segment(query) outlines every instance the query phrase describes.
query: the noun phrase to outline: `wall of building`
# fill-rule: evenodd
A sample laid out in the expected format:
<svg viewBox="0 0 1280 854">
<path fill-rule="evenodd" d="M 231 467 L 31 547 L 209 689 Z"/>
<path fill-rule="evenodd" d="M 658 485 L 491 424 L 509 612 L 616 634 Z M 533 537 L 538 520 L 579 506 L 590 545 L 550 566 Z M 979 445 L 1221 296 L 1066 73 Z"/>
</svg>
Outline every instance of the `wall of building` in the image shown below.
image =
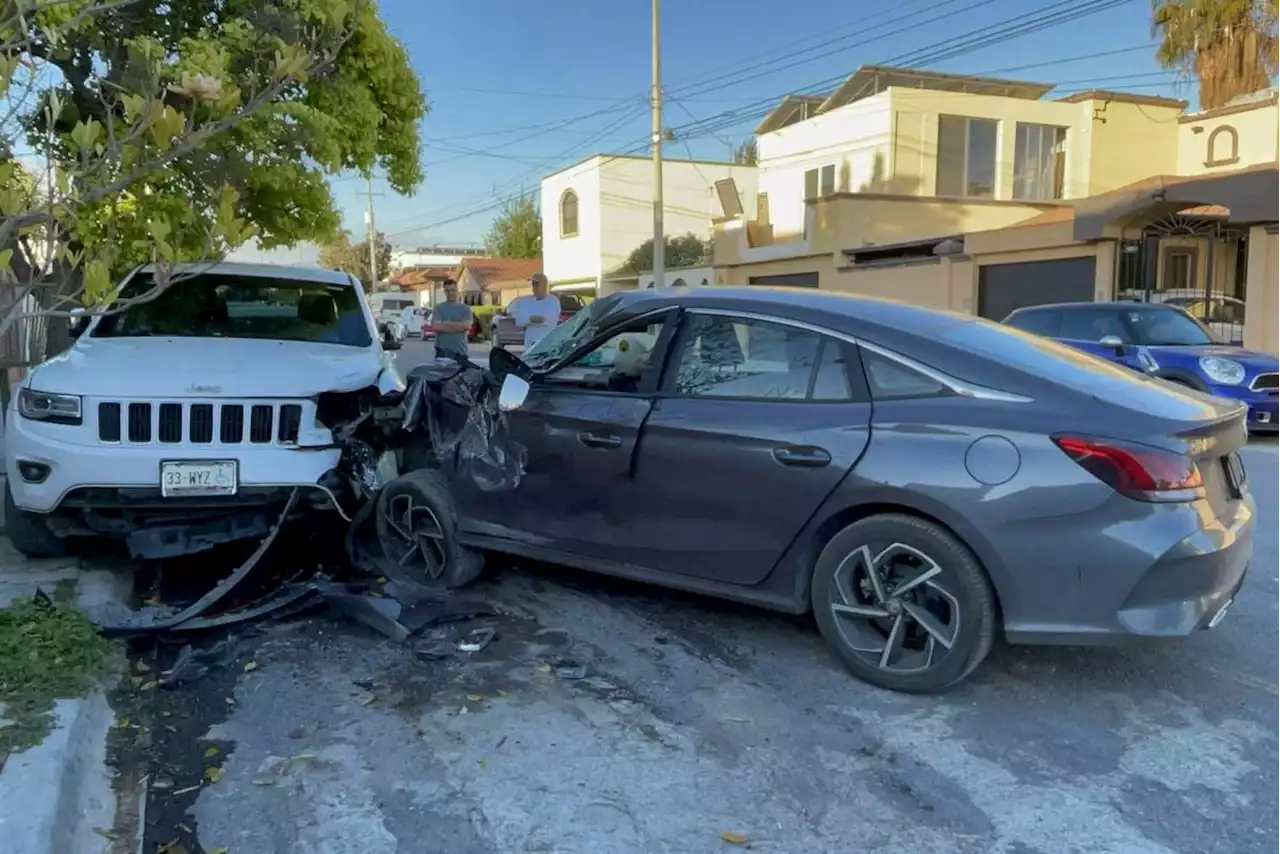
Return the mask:
<svg viewBox="0 0 1280 854">
<path fill-rule="evenodd" d="M 889 266 L 850 267 L 836 270 L 829 285 L 822 286 L 840 292 L 892 299 L 932 308 L 972 313 L 976 283 L 975 265 L 969 258 L 946 258 Z"/>
<path fill-rule="evenodd" d="M 759 192 L 768 196 L 769 218 L 777 243 L 798 239 L 804 228 L 804 175 L 807 170 L 834 166 L 836 192 L 879 191 L 871 189 L 883 183 L 889 169 L 891 133 L 891 113 L 886 92 L 761 136 L 757 142 L 760 167 Z M 755 218 L 755 207 L 746 207 L 747 218 Z"/>
<path fill-rule="evenodd" d="M 635 158 L 605 159 L 600 170 L 600 272 L 606 276 L 619 268 L 636 248 L 653 237 L 652 176 L 652 161 Z M 712 218 L 720 214 L 720 206 L 715 194 L 714 182 L 728 178 L 734 178 L 744 205 L 754 201 L 756 168 L 747 166 L 683 161 L 665 161 L 663 171 L 664 225 L 666 234 L 672 238 L 691 232 L 703 240 L 710 239 Z"/>
<path fill-rule="evenodd" d="M 652 164 L 647 158 L 599 156 L 543 179 L 541 190 L 543 217 L 543 269 L 551 282 L 599 281 L 621 266 L 635 248 L 653 236 L 652 194 Z M 692 232 L 704 240 L 711 237 L 711 220 L 721 213 L 713 183 L 733 177 L 744 207 L 755 207 L 756 167 L 723 163 L 668 160 L 663 165 L 664 222 L 666 234 L 673 237 Z M 560 234 L 560 199 L 569 188 L 578 195 L 578 234 L 567 237 Z"/>
<path fill-rule="evenodd" d="M 1248 266 L 1246 288 L 1247 307 L 1244 334 L 1244 346 L 1250 349 L 1280 355 L 1280 294 L 1278 290 L 1280 279 L 1280 262 L 1278 258 L 1278 238 L 1274 226 L 1269 229 L 1265 227 L 1252 227 L 1248 237 Z"/>
<path fill-rule="evenodd" d="M 584 161 L 545 178 L 541 181 L 540 202 L 542 217 L 542 245 L 543 271 L 552 283 L 563 281 L 598 277 L 600 273 L 600 251 L 601 229 L 599 157 Z M 578 229 L 576 235 L 561 236 L 560 202 L 565 192 L 571 189 L 576 193 L 578 201 Z"/>
<path fill-rule="evenodd" d="M 1255 102 L 1184 116 L 1177 124 L 1178 143 L 1177 174 L 1195 175 L 1234 170 L 1280 160 L 1280 108 L 1274 93 Z"/>
<path fill-rule="evenodd" d="M 1180 111 L 1178 107 L 1111 101 L 1100 98 L 1078 103 L 1086 129 L 1083 133 L 1088 169 L 1083 195 L 1097 195 L 1112 191 L 1155 175 L 1174 174 L 1178 158 L 1177 121 Z"/>
</svg>

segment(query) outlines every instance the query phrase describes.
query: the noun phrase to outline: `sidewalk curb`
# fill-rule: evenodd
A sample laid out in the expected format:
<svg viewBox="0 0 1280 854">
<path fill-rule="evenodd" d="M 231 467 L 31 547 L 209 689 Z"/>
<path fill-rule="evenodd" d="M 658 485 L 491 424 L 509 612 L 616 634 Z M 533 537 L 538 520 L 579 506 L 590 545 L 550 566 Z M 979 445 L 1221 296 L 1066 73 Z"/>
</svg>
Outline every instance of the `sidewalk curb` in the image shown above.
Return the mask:
<svg viewBox="0 0 1280 854">
<path fill-rule="evenodd" d="M 106 763 L 106 739 L 115 717 L 101 689 L 85 699 L 57 701 L 54 712 L 56 723 L 49 735 L 37 746 L 9 757 L 0 775 L 0 838 L 8 839 L 9 850 L 53 854 L 99 854 L 109 849 L 110 842 L 93 829 L 109 830 L 115 822 L 116 800 Z"/>
</svg>

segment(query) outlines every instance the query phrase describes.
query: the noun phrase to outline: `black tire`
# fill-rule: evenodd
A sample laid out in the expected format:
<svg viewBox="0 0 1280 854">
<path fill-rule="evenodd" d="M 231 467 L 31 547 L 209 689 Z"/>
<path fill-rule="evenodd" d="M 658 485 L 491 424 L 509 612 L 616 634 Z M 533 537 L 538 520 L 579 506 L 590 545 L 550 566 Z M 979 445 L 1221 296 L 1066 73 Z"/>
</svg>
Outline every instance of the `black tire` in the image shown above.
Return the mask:
<svg viewBox="0 0 1280 854">
<path fill-rule="evenodd" d="M 63 557 L 69 554 L 68 543 L 62 538 L 57 536 L 49 527 L 44 517 L 40 514 L 22 510 L 16 506 L 6 478 L 4 501 L 5 521 L 5 532 L 15 549 L 20 553 L 31 558 L 54 558 Z"/>
<path fill-rule="evenodd" d="M 387 484 L 378 495 L 375 513 L 377 535 L 389 575 L 399 575 L 408 581 L 429 586 L 452 589 L 467 585 L 478 577 L 483 567 L 483 554 L 459 544 L 456 513 L 446 477 L 438 470 L 419 470 L 404 474 Z"/>
<path fill-rule="evenodd" d="M 811 594 L 815 620 L 824 639 L 855 676 L 878 687 L 905 693 L 940 693 L 968 678 L 989 653 L 997 631 L 996 598 L 985 570 L 967 547 L 939 525 L 910 515 L 886 514 L 864 518 L 844 528 L 827 543 L 816 561 Z M 878 590 L 866 570 L 868 563 L 877 565 Z M 898 653 L 884 652 L 896 636 Z"/>
</svg>

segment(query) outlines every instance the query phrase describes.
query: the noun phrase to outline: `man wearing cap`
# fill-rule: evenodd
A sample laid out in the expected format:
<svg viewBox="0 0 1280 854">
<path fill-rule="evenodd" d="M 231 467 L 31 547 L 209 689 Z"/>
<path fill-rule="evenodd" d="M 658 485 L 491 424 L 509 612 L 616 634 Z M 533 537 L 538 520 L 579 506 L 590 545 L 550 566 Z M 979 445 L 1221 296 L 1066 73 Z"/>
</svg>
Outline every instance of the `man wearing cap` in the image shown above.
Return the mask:
<svg viewBox="0 0 1280 854">
<path fill-rule="evenodd" d="M 561 308 L 558 297 L 549 293 L 547 277 L 541 273 L 536 273 L 530 278 L 533 294 L 516 297 L 506 306 L 506 313 L 513 318 L 516 326 L 524 331 L 524 345 L 527 350 L 538 342 L 559 323 Z"/>
<path fill-rule="evenodd" d="M 431 321 L 431 328 L 436 334 L 435 349 L 438 356 L 467 356 L 467 334 L 473 323 L 473 314 L 470 307 L 458 300 L 458 291 L 456 282 L 452 279 L 446 279 L 443 284 L 445 300 L 434 309 Z"/>
</svg>

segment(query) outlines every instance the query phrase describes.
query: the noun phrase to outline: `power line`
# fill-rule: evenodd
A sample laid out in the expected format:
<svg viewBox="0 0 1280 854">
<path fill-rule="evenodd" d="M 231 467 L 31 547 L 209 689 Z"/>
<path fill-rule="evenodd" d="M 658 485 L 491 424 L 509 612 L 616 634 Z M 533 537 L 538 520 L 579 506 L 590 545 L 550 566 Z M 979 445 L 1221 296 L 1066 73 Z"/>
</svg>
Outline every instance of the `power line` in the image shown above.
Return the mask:
<svg viewBox="0 0 1280 854">
<path fill-rule="evenodd" d="M 1060 0 L 1039 9 L 917 49 L 879 63 L 887 65 L 909 62 L 917 66 L 961 56 L 1123 5 L 1131 0 Z M 724 112 L 707 120 L 696 121 L 672 128 L 679 139 L 692 139 L 726 130 L 748 120 L 761 118 L 773 110 L 784 95 L 776 95 L 759 100 L 747 107 Z M 425 230 L 465 219 L 494 209 L 500 205 L 499 201 L 486 203 L 464 213 L 439 221 L 422 224 L 396 234 Z M 849 74 L 842 74 L 805 87 L 803 91 L 819 90 L 846 80 Z M 636 154 L 649 144 L 647 138 L 623 150 L 622 155 Z M 954 15 L 988 4 L 994 0 L 981 0 L 948 13 Z M 740 82 L 784 70 L 786 66 L 744 76 Z M 608 133 L 630 120 L 634 115 L 623 115 L 623 120 L 610 126 Z M 821 56 L 791 63 L 798 66 Z M 701 94 L 717 87 L 710 87 L 694 94 Z M 827 53 L 843 52 L 848 47 Z"/>
</svg>

